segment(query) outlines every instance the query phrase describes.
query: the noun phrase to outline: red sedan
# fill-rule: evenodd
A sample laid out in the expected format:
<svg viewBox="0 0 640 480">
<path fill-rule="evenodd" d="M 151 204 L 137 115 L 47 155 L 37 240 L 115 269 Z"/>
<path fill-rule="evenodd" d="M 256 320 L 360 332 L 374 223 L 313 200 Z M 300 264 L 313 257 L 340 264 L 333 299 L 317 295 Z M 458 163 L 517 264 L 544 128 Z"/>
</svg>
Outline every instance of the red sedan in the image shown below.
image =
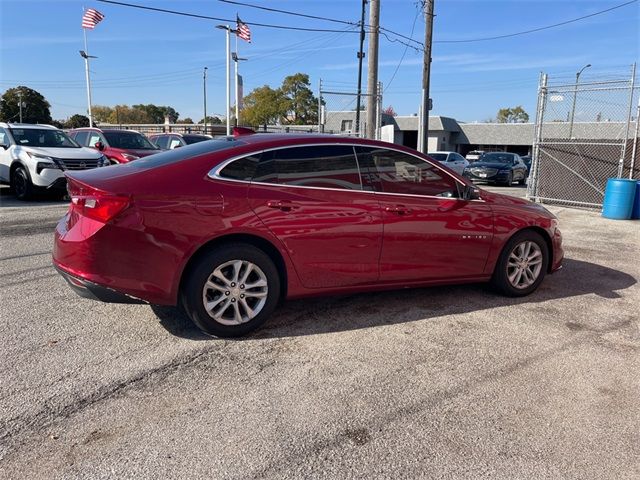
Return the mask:
<svg viewBox="0 0 640 480">
<path fill-rule="evenodd" d="M 182 305 L 194 323 L 204 331 L 217 336 L 241 336 L 261 326 L 282 299 L 421 286 L 490 281 L 501 293 L 515 297 L 531 294 L 547 274 L 560 268 L 563 256 L 562 241 L 556 218 L 542 206 L 520 199 L 483 191 L 437 162 L 413 150 L 396 145 L 360 139 L 312 135 L 262 135 L 256 134 L 197 143 L 122 165 L 68 174 L 68 186 L 72 201 L 68 212 L 55 229 L 54 265 L 80 295 L 105 301 Z"/>
</svg>

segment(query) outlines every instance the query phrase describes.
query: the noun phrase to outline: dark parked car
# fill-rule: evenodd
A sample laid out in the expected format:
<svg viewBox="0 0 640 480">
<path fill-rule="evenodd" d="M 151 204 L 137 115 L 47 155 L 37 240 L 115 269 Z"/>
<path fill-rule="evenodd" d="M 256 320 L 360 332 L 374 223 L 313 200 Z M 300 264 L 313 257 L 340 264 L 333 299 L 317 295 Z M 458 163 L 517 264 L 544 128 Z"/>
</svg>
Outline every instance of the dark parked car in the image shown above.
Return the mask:
<svg viewBox="0 0 640 480">
<path fill-rule="evenodd" d="M 510 186 L 515 181 L 521 184 L 525 184 L 527 177 L 527 169 L 525 165 L 517 154 L 502 152 L 491 152 L 489 153 L 484 153 L 480 159 L 467 167 L 463 172 L 463 176 L 475 182 L 479 181 L 491 183 L 498 183 Z"/>
<path fill-rule="evenodd" d="M 150 141 L 160 149 L 163 150 L 168 150 L 212 139 L 210 135 L 196 134 L 164 133 L 150 135 L 149 136 Z"/>
<path fill-rule="evenodd" d="M 527 177 L 529 176 L 531 169 L 532 157 L 529 155 L 525 155 L 527 156 L 521 156 L 521 159 L 527 168 Z"/>
<path fill-rule="evenodd" d="M 129 130 L 124 130 L 89 128 L 81 128 L 69 131 L 69 135 L 80 145 L 94 148 L 100 151 L 109 159 L 112 164 L 125 163 L 154 154 L 161 151 L 155 146 L 143 135 L 137 131 Z"/>
<path fill-rule="evenodd" d="M 105 301 L 181 305 L 193 321 L 204 331 L 217 336 L 239 336 L 258 328 L 283 299 L 433 285 L 490 281 L 498 291 L 513 297 L 533 293 L 547 274 L 559 269 L 563 258 L 562 241 L 556 218 L 542 206 L 520 199 L 484 191 L 419 152 L 397 145 L 363 139 L 318 135 L 255 135 L 207 141 L 165 152 L 120 166 L 67 174 L 71 201 L 68 213 L 57 225 L 53 253 L 54 265 L 80 295 Z"/>
</svg>

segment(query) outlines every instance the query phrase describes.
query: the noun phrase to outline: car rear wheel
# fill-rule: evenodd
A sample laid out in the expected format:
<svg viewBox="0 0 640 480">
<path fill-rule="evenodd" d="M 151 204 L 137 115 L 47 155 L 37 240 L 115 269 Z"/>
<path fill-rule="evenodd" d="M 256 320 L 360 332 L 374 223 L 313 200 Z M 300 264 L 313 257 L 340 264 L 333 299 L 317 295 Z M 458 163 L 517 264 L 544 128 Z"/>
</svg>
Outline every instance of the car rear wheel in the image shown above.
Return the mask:
<svg viewBox="0 0 640 480">
<path fill-rule="evenodd" d="M 497 263 L 492 280 L 493 286 L 502 293 L 508 296 L 525 296 L 536 290 L 542 281 L 547 271 L 549 260 L 548 246 L 540 234 L 530 230 L 525 230 L 513 236 L 506 244 Z"/>
<path fill-rule="evenodd" d="M 244 335 L 256 329 L 264 323 L 276 307 L 280 294 L 280 280 L 278 272 L 272 260 L 262 251 L 252 245 L 241 244 L 222 246 L 209 251 L 200 257 L 187 275 L 182 292 L 182 303 L 191 320 L 204 332 L 217 337 L 235 337 Z"/>
<path fill-rule="evenodd" d="M 33 196 L 33 192 L 34 188 L 28 173 L 23 166 L 18 166 L 14 171 L 11 177 L 11 186 L 13 190 L 16 197 L 20 200 L 30 200 Z"/>
</svg>

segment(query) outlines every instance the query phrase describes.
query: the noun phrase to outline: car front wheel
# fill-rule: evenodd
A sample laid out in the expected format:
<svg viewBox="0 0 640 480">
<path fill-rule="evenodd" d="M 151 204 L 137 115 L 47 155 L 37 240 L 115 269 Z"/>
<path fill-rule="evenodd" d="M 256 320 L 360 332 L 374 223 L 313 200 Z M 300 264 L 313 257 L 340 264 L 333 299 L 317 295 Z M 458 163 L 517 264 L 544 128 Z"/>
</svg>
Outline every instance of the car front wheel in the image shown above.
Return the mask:
<svg viewBox="0 0 640 480">
<path fill-rule="evenodd" d="M 214 248 L 198 258 L 188 273 L 182 292 L 182 303 L 191 320 L 204 332 L 217 337 L 236 337 L 244 335 L 256 329 L 264 323 L 276 307 L 280 296 L 280 280 L 278 272 L 271 258 L 256 247 L 246 244 L 236 244 Z"/>
<path fill-rule="evenodd" d="M 506 244 L 497 263 L 492 280 L 493 286 L 502 293 L 508 296 L 525 296 L 536 290 L 542 281 L 548 268 L 549 258 L 548 246 L 539 233 L 529 230 L 525 230 L 513 236 Z"/>
<path fill-rule="evenodd" d="M 20 200 L 30 200 L 33 196 L 33 185 L 29 176 L 27 172 L 24 167 L 20 166 L 15 169 L 11 177 L 11 186 L 13 189 L 15 196 Z"/>
</svg>

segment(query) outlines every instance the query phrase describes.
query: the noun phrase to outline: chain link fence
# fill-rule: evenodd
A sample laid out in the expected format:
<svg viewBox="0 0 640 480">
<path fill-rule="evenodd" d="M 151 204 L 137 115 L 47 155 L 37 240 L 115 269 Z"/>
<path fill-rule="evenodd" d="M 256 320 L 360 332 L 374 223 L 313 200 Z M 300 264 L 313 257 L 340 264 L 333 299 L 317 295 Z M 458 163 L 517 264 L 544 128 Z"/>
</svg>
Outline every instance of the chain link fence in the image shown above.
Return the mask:
<svg viewBox="0 0 640 480">
<path fill-rule="evenodd" d="M 602 206 L 607 178 L 640 178 L 640 171 L 638 131 L 638 117 L 640 113 L 639 92 L 634 64 L 631 72 L 625 75 L 589 76 L 589 80 L 580 82 L 580 74 L 570 80 L 561 78 L 555 79 L 543 73 L 540 79 L 531 171 L 528 184 L 528 197 L 536 201 L 597 209 Z"/>
<path fill-rule="evenodd" d="M 368 98 L 372 95 L 361 93 L 359 117 L 357 113 L 357 93 L 350 89 L 345 89 L 335 85 L 324 83 L 320 81 L 319 100 L 320 114 L 318 127 L 320 132 L 331 134 L 365 137 L 367 129 L 367 108 Z M 375 98 L 377 125 L 375 138 L 380 140 L 380 133 L 382 110 L 382 94 L 377 94 Z M 382 85 L 378 84 L 378 92 L 382 92 Z"/>
</svg>

